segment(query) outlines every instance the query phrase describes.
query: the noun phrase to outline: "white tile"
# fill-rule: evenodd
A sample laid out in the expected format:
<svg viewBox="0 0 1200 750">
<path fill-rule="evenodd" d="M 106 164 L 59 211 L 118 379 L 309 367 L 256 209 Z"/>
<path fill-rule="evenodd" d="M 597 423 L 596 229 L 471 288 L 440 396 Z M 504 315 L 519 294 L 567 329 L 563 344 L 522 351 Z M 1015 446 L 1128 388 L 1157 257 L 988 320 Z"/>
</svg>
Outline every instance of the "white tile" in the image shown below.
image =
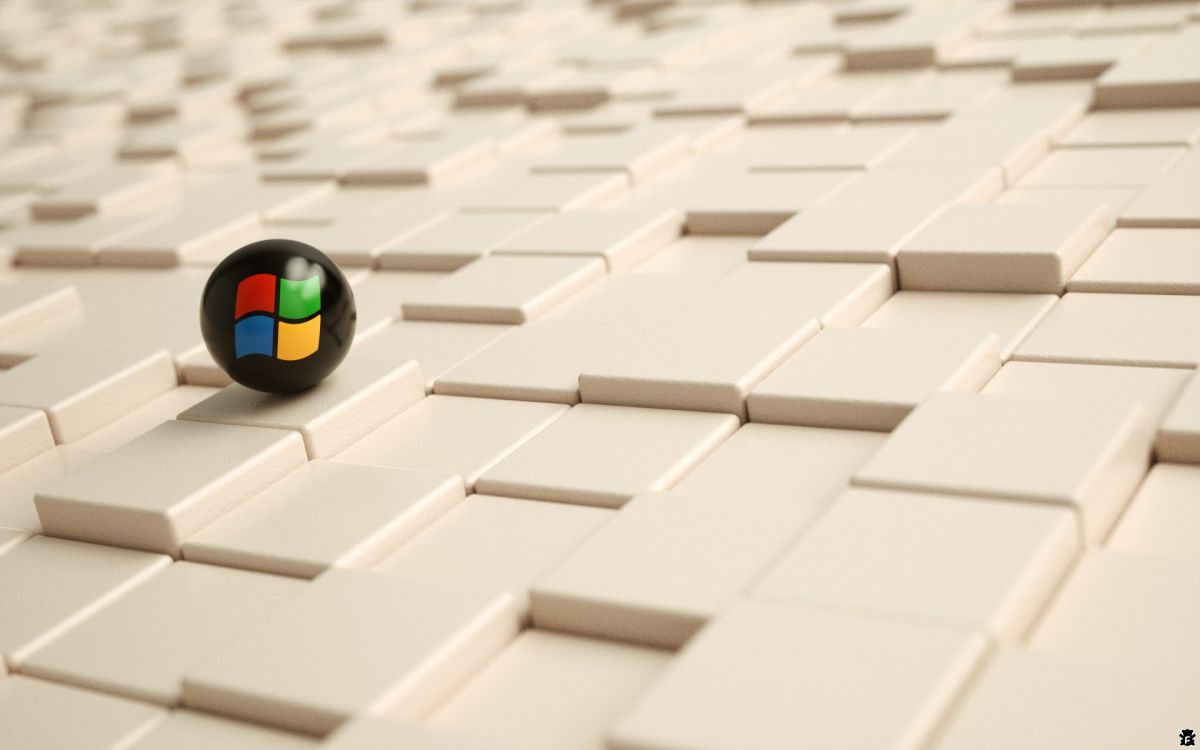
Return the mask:
<svg viewBox="0 0 1200 750">
<path fill-rule="evenodd" d="M 239 504 L 306 461 L 302 441 L 297 433 L 262 428 L 177 421 L 169 421 L 50 485 L 41 487 L 35 500 L 43 528 L 48 534 L 177 555 L 182 541 L 222 513 Z"/>
<path fill-rule="evenodd" d="M 477 585 L 510 591 L 523 612 L 527 611 L 529 588 L 610 519 L 615 511 L 567 504 L 481 495 L 472 495 L 435 521 L 427 528 L 371 568 L 375 572 L 447 585 Z"/>
<path fill-rule="evenodd" d="M 737 234 L 766 234 L 797 213 L 822 202 L 852 187 L 858 173 L 850 171 L 814 170 L 797 172 L 743 172 L 689 181 L 673 186 L 669 198 L 662 199 L 671 207 L 683 210 L 686 214 L 687 233 L 724 235 Z"/>
<path fill-rule="evenodd" d="M 667 489 L 736 429 L 738 420 L 730 415 L 582 404 L 575 407 L 484 474 L 477 483 L 478 491 L 491 494 L 618 508 L 637 493 Z"/>
<path fill-rule="evenodd" d="M 1074 508 L 1081 517 L 1084 539 L 1093 544 L 1105 537 L 1148 467 L 1152 434 L 1143 409 L 1137 405 L 1059 400 L 1029 396 L 961 394 L 935 394 L 918 406 L 855 475 L 854 485 L 1052 503 Z"/>
<path fill-rule="evenodd" d="M 515 639 L 496 659 L 444 704 L 428 720 L 432 728 L 461 734 L 498 747 L 521 747 L 530 750 L 581 750 L 602 747 L 607 729 L 665 668 L 671 658 L 667 652 L 534 630 L 527 630 Z M 529 716 L 539 716 L 538 721 L 529 722 Z"/>
<path fill-rule="evenodd" d="M 517 614 L 510 594 L 475 588 L 452 588 L 356 571 L 330 570 L 305 586 L 303 591 L 216 654 L 197 663 L 184 675 L 183 702 L 200 709 L 309 733 L 326 734 L 354 714 L 394 710 L 410 718 L 428 712 L 469 675 L 474 673 L 517 634 Z"/>
<path fill-rule="evenodd" d="M 1013 356 L 1017 360 L 1189 368 L 1197 367 L 1200 358 L 1200 298 L 1184 295 L 1083 293 L 1067 293 L 1017 348 Z"/>
<path fill-rule="evenodd" d="M 16 283 L 0 283 L 0 339 L 44 323 L 60 318 L 78 314 L 81 304 L 78 292 L 72 285 L 52 282 L 48 283 L 22 278 Z"/>
<path fill-rule="evenodd" d="M 1115 662 L 1134 666 L 1193 671 L 1200 662 L 1200 645 L 1193 636 L 1200 624 L 1200 602 L 1187 596 L 1173 598 L 1170 617 L 1146 617 L 1145 613 L 1154 609 L 1165 591 L 1172 593 L 1194 591 L 1200 584 L 1200 569 L 1163 556 L 1147 556 L 1104 550 L 1091 552 L 1082 559 L 1043 616 L 1029 643 L 1033 648 L 1090 660 Z"/>
<path fill-rule="evenodd" d="M 173 362 L 168 352 L 147 347 L 137 348 L 92 346 L 88 347 L 56 347 L 0 374 L 0 404 L 44 409 L 49 419 L 57 443 L 75 442 L 148 400 L 174 388 L 177 378 Z"/>
<path fill-rule="evenodd" d="M 102 452 L 71 446 L 61 446 L 42 452 L 0 475 L 0 527 L 40 534 L 42 529 L 34 501 L 36 492 L 54 483 L 66 474 L 106 454 Z"/>
<path fill-rule="evenodd" d="M 0 406 L 0 474 L 54 447 L 54 439 L 46 413 L 38 409 L 4 406 Z"/>
<path fill-rule="evenodd" d="M 808 531 L 783 554 L 754 588 L 756 595 L 809 606 L 860 612 L 886 618 L 939 622 L 980 631 L 1007 642 L 1022 638 L 1081 550 L 1075 515 L 1065 508 L 927 494 L 853 488 L 842 493 Z"/>
<path fill-rule="evenodd" d="M 1152 183 L 1166 172 L 1188 151 L 1183 147 L 1151 147 L 1133 148 L 1108 147 L 1092 149 L 1062 149 L 1054 151 L 1043 159 L 1018 182 L 1021 187 L 1083 186 L 1098 187 L 1110 186 L 1114 187 L 1125 186 L 1142 187 Z"/>
<path fill-rule="evenodd" d="M 593 173 L 538 173 L 515 171 L 491 177 L 475 185 L 455 191 L 454 202 L 464 210 L 495 212 L 501 211 L 548 212 L 579 210 L 590 208 L 628 193 L 628 178 L 623 174 Z"/>
<path fill-rule="evenodd" d="M 180 412 L 218 392 L 216 388 L 187 385 L 182 385 L 144 401 L 140 405 L 76 442 L 77 447 L 102 451 L 114 450 L 162 423 L 175 418 Z"/>
<path fill-rule="evenodd" d="M 425 391 L 419 366 L 413 360 L 354 356 L 343 362 L 337 370 L 317 385 L 301 393 L 284 395 L 259 392 L 238 384 L 232 384 L 179 414 L 180 420 L 292 430 L 301 434 L 310 458 L 330 458 L 422 399 Z"/>
<path fill-rule="evenodd" d="M 907 414 L 933 392 L 977 392 L 1000 367 L 999 349 L 994 335 L 899 329 L 827 328 L 771 372 L 749 395 L 749 412 L 751 421 L 853 429 L 892 430 Z"/>
<path fill-rule="evenodd" d="M 138 741 L 130 746 L 130 750 L 203 750 L 214 747 L 220 747 L 226 750 L 315 750 L 319 743 L 312 738 L 243 722 L 224 719 L 189 710 L 175 710 Z"/>
<path fill-rule="evenodd" d="M 1096 103 L 1098 108 L 1136 108 L 1160 106 L 1195 106 L 1200 104 L 1200 76 L 1196 72 L 1198 33 L 1192 28 L 1177 33 L 1164 35 L 1147 54 L 1122 60 L 1096 81 Z"/>
<path fill-rule="evenodd" d="M 1200 549 L 1193 542 L 1200 529 L 1200 506 L 1194 499 L 1200 496 L 1200 467 L 1160 462 L 1151 468 L 1108 541 L 1107 548 L 1114 551 L 1179 558 L 1200 557 Z"/>
<path fill-rule="evenodd" d="M 38 536 L 27 539 L 0 556 L 0 590 L 6 603 L 6 615 L 0 627 L 0 652 L 10 665 L 17 666 L 34 651 L 50 642 L 168 565 L 170 561 L 166 556 Z"/>
<path fill-rule="evenodd" d="M 713 314 L 712 300 L 719 277 L 699 274 L 650 273 L 608 276 L 546 315 L 545 322 L 595 323 L 637 325 L 650 320 L 659 320 L 683 314 Z"/>
<path fill-rule="evenodd" d="M 835 747 L 846 742 L 847 727 L 879 744 L 904 749 L 919 747 L 985 652 L 982 637 L 950 628 L 878 620 L 749 600 L 731 607 L 693 639 L 654 685 L 612 729 L 608 745 L 615 750 L 663 750 L 681 747 L 702 747 L 714 750 L 764 750 L 782 747 Z"/>
<path fill-rule="evenodd" d="M 817 320 L 758 317 L 721 317 L 681 316 L 675 319 L 654 322 L 632 331 L 628 340 L 582 369 L 578 381 L 583 402 L 729 413 L 746 420 L 746 398 L 753 387 L 820 330 Z"/>
<path fill-rule="evenodd" d="M 107 212 L 125 205 L 145 199 L 149 195 L 167 193 L 173 190 L 178 179 L 174 169 L 161 167 L 150 168 L 113 165 L 94 175 L 72 183 L 33 203 L 30 208 L 34 218 L 40 220 L 60 220 L 77 218 L 88 214 Z"/>
<path fill-rule="evenodd" d="M 531 596 L 532 620 L 537 627 L 668 648 L 681 647 L 695 632 L 742 594 L 773 560 L 817 515 L 815 508 L 789 500 L 749 498 L 740 493 L 696 495 L 675 491 L 668 493 L 640 493 L 623 506 L 614 517 L 535 584 Z"/>
<path fill-rule="evenodd" d="M 757 235 L 685 235 L 674 240 L 634 269 L 635 274 L 705 274 L 715 276 L 723 275 L 736 269 L 747 261 L 747 254 L 752 245 L 760 239 Z"/>
<path fill-rule="evenodd" d="M 334 222 L 327 224 L 266 225 L 262 231 L 268 237 L 284 232 L 290 238 L 320 249 L 341 266 L 374 267 L 382 251 L 401 241 L 406 237 L 432 224 L 447 213 L 447 208 L 419 201 L 412 204 L 397 204 L 366 215 L 352 215 L 338 217 Z"/>
<path fill-rule="evenodd" d="M 893 21 L 865 31 L 851 38 L 846 50 L 846 67 L 852 69 L 909 67 L 933 65 L 970 36 L 972 30 L 999 14 L 996 9 L 974 7 L 942 6 L 929 6 L 915 9 Z"/>
<path fill-rule="evenodd" d="M 999 204 L 1012 204 L 1098 208 L 1104 207 L 1113 215 L 1118 215 L 1135 199 L 1141 189 L 1137 187 L 1016 187 L 1008 189 L 995 202 Z"/>
<path fill-rule="evenodd" d="M 1058 298 L 1051 294 L 1014 294 L 913 291 L 901 290 L 894 295 L 860 325 L 866 328 L 889 328 L 956 332 L 978 335 L 995 334 L 999 339 L 1002 359 L 1008 359 L 1017 345 L 1054 305 Z"/>
<path fill-rule="evenodd" d="M 1200 153 L 1193 149 L 1191 153 L 1180 160 L 1172 170 L 1149 185 L 1122 211 L 1118 220 L 1118 226 L 1139 227 L 1200 227 L 1200 212 L 1193 197 L 1200 180 Z"/>
<path fill-rule="evenodd" d="M 561 139 L 558 149 L 532 160 L 531 169 L 535 174 L 616 173 L 624 175 L 634 184 L 643 183 L 690 157 L 689 139 L 683 132 L 672 133 L 650 128 L 635 128 L 625 133 L 576 136 Z"/>
<path fill-rule="evenodd" d="M 615 210 L 566 212 L 549 217 L 504 240 L 493 249 L 495 253 L 505 255 L 551 255 L 600 257 L 611 273 L 628 270 L 655 254 L 682 234 L 682 216 L 674 210 Z"/>
<path fill-rule="evenodd" d="M 1003 204 L 951 205 L 902 244 L 899 250 L 897 265 L 900 287 L 906 289 L 1039 293 L 1061 293 L 1071 276 L 1109 233 L 1113 220 L 1105 208 Z"/>
<path fill-rule="evenodd" d="M 462 481 L 456 476 L 419 471 L 311 461 L 219 518 L 186 541 L 181 549 L 185 560 L 283 575 L 311 578 L 331 567 L 363 567 L 383 557 L 450 509 L 464 496 Z"/>
<path fill-rule="evenodd" d="M 1004 186 L 1004 175 L 998 167 L 975 164 L 957 165 L 920 164 L 915 165 L 897 164 L 884 164 L 861 175 L 836 195 L 836 201 L 847 205 L 862 204 L 866 206 L 899 202 L 937 207 L 952 203 L 978 203 L 990 201 L 1000 194 Z"/>
<path fill-rule="evenodd" d="M 1200 376 L 1193 374 L 1182 392 L 1163 421 L 1155 446 L 1157 456 L 1160 460 L 1193 463 L 1200 463 Z"/>
<path fill-rule="evenodd" d="M 423 291 L 415 291 L 401 306 L 405 319 L 518 324 L 537 318 L 604 276 L 604 263 L 594 258 L 492 256 L 479 259 L 450 274 L 446 279 Z"/>
<path fill-rule="evenodd" d="M 203 659 L 303 590 L 305 584 L 292 579 L 179 561 L 161 570 L 53 640 L 35 650 L 22 662 L 22 671 L 31 675 L 171 707 L 179 701 L 181 674 L 197 661 Z"/>
<path fill-rule="evenodd" d="M 166 712 L 160 708 L 103 694 L 27 677 L 15 675 L 6 679 L 0 679 L 0 722 L 5 726 L 5 738 L 19 747 L 42 750 L 121 750 L 162 720 Z"/>
<path fill-rule="evenodd" d="M 566 413 L 567 409 L 562 405 L 492 399 L 435 395 L 427 397 L 337 455 L 336 461 L 454 474 L 462 477 L 468 492 L 473 489 L 480 476 L 504 457 Z"/>
<path fill-rule="evenodd" d="M 502 212 L 457 212 L 447 215 L 432 224 L 393 243 L 379 253 L 377 263 L 380 268 L 423 271 L 453 271 L 489 253 L 506 240 L 542 220 L 546 216 L 540 213 Z"/>
<path fill-rule="evenodd" d="M 742 266 L 714 283 L 713 301 L 702 300 L 704 312 L 709 315 L 732 316 L 757 316 L 786 318 L 797 323 L 810 318 L 817 318 L 823 326 L 847 326 L 859 324 L 883 305 L 892 296 L 893 284 L 891 269 L 884 264 L 842 263 L 753 262 Z"/>
<path fill-rule="evenodd" d="M 1067 291 L 1125 293 L 1200 294 L 1200 229 L 1116 229 L 1074 274 L 1067 285 Z"/>
<path fill-rule="evenodd" d="M 754 129 L 748 132 L 747 138 L 737 149 L 737 158 L 745 163 L 751 171 L 797 171 L 821 169 L 840 170 L 867 170 L 877 165 L 911 137 L 912 133 L 903 133 L 888 129 L 843 129 L 800 127 L 772 127 Z"/>
<path fill-rule="evenodd" d="M 377 330 L 355 344 L 355 356 L 362 357 L 414 360 L 418 364 L 427 391 L 432 390 L 434 382 L 449 370 L 513 331 L 516 327 L 493 324 L 453 323 L 430 321 L 398 320 Z"/>
<path fill-rule="evenodd" d="M 348 185 L 389 185 L 441 183 L 486 167 L 493 159 L 493 145 L 490 139 L 462 138 L 447 137 L 379 146 L 371 149 L 348 161 L 340 181 Z"/>
<path fill-rule="evenodd" d="M 1190 146 L 1200 142 L 1200 107 L 1164 107 L 1163 108 L 1093 111 L 1083 118 L 1058 145 L 1062 147 L 1142 146 Z"/>
<path fill-rule="evenodd" d="M 927 205 L 898 203 L 867 205 L 835 198 L 828 202 L 802 211 L 756 242 L 749 250 L 749 259 L 757 261 L 814 261 L 888 263 L 894 266 L 897 253 L 906 240 L 938 214 L 941 209 Z"/>
</svg>

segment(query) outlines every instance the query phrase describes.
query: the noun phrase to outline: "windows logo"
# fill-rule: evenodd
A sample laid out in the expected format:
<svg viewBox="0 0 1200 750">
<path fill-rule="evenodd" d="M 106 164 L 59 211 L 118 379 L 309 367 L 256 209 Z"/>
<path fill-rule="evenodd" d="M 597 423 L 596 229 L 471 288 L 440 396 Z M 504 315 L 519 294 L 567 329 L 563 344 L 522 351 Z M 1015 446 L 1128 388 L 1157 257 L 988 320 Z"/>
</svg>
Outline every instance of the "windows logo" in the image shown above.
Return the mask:
<svg viewBox="0 0 1200 750">
<path fill-rule="evenodd" d="M 301 360 L 314 354 L 319 348 L 321 316 L 321 287 L 319 277 L 315 276 L 299 281 L 279 277 L 272 274 L 259 273 L 247 277 L 238 283 L 235 305 L 234 324 L 235 355 L 238 359 L 253 355 L 262 355 L 286 361 Z"/>
</svg>

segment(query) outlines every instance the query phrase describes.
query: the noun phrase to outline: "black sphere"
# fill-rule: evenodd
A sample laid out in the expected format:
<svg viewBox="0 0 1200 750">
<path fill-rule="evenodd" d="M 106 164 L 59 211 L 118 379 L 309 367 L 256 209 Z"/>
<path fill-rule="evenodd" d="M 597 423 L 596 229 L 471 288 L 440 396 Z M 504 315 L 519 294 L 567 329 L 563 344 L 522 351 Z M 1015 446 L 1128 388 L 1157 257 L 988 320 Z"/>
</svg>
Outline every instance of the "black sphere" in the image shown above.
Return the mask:
<svg viewBox="0 0 1200 750">
<path fill-rule="evenodd" d="M 351 286 L 336 264 L 320 251 L 304 243 L 283 239 L 270 239 L 248 244 L 225 258 L 211 273 L 202 295 L 200 315 L 203 338 L 213 359 L 234 381 L 255 390 L 277 393 L 290 393 L 313 387 L 340 365 L 351 347 L 356 325 L 356 308 Z"/>
</svg>

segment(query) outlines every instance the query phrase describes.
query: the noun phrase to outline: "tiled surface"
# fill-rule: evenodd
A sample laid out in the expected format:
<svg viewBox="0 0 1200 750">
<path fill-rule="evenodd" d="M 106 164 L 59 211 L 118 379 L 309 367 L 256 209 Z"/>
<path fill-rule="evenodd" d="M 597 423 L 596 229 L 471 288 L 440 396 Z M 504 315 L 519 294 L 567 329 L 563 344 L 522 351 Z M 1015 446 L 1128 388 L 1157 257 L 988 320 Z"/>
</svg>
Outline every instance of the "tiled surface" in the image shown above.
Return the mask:
<svg viewBox="0 0 1200 750">
<path fill-rule="evenodd" d="M 1195 2 L 869 0 L 852 3 L 649 0 L 422 0 L 418 2 L 54 3 L 0 2 L 0 746 L 34 750 L 112 749 L 719 750 L 862 747 L 913 749 L 1174 746 L 1182 728 L 1195 729 L 1200 398 L 1200 18 Z M 359 315 L 354 353 L 321 388 L 269 399 L 232 385 L 204 349 L 194 311 L 209 269 L 238 245 L 267 236 L 311 241 L 351 270 Z"/>
</svg>

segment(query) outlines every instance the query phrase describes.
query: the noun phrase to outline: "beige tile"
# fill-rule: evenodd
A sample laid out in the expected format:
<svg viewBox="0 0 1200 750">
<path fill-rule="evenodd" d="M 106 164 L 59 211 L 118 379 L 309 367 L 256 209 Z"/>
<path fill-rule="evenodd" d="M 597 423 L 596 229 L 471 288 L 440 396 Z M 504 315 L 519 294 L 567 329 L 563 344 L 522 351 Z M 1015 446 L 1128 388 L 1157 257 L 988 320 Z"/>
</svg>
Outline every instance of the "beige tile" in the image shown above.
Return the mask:
<svg viewBox="0 0 1200 750">
<path fill-rule="evenodd" d="M 197 661 L 203 659 L 303 590 L 306 584 L 292 579 L 183 562 L 164 568 L 50 642 L 36 649 L 22 662 L 22 670 L 31 675 L 171 707 L 179 701 L 181 674 Z"/>
<path fill-rule="evenodd" d="M 208 748 L 219 747 L 229 750 L 314 750 L 319 744 L 312 738 L 243 722 L 224 719 L 188 710 L 175 710 L 138 741 L 130 746 L 130 750 L 204 750 Z"/>
<path fill-rule="evenodd" d="M 1082 36 L 1082 29 L 1080 34 L 1061 43 L 1044 48 L 1017 53 L 1012 68 L 1014 81 L 1077 80 L 1092 80 L 1123 59 L 1140 55 L 1152 44 L 1152 37 L 1127 33 L 1110 36 Z M 1087 29 L 1087 22 L 1084 22 L 1083 29 Z"/>
<path fill-rule="evenodd" d="M 341 177 L 341 183 L 349 185 L 377 185 L 434 184 L 441 183 L 486 167 L 493 159 L 493 145 L 490 139 L 462 138 L 447 137 L 438 139 L 423 140 L 375 147 L 349 161 Z"/>
<path fill-rule="evenodd" d="M 828 328 L 786 360 L 751 392 L 748 403 L 751 421 L 853 429 L 891 430 L 933 392 L 978 392 L 1001 365 L 995 335 L 900 329 Z"/>
<path fill-rule="evenodd" d="M 854 485 L 1052 503 L 1074 508 L 1081 515 L 1084 539 L 1093 545 L 1105 537 L 1133 493 L 1148 465 L 1152 437 L 1143 408 L 1131 404 L 1069 401 L 1030 396 L 959 394 L 935 394 L 918 406 L 855 475 Z"/>
<path fill-rule="evenodd" d="M 1128 187 L 1018 187 L 1007 189 L 995 202 L 999 204 L 1012 204 L 1098 208 L 1104 207 L 1113 215 L 1119 215 L 1136 197 L 1142 188 Z"/>
<path fill-rule="evenodd" d="M 427 713 L 514 637 L 518 627 L 516 610 L 510 594 L 476 588 L 452 588 L 356 571 L 330 570 L 307 585 L 302 592 L 223 649 L 191 667 L 184 676 L 183 703 L 200 709 L 308 733 L 325 734 L 353 715 L 393 710 L 408 718 Z"/>
<path fill-rule="evenodd" d="M 356 716 L 341 725 L 319 746 L 324 750 L 394 750 L 398 745 L 410 750 L 486 750 L 486 746 L 467 736 L 442 732 L 416 724 L 399 722 L 385 717 Z"/>
<path fill-rule="evenodd" d="M 929 205 L 900 203 L 869 205 L 839 199 L 835 197 L 828 202 L 802 211 L 756 242 L 749 250 L 749 259 L 756 261 L 814 261 L 888 263 L 894 266 L 897 253 L 905 241 L 937 215 L 941 209 Z"/>
<path fill-rule="evenodd" d="M 311 461 L 193 535 L 181 548 L 186 560 L 311 579 L 330 567 L 364 567 L 383 557 L 452 508 L 464 496 L 462 482 L 457 476 L 418 471 Z"/>
<path fill-rule="evenodd" d="M 740 267 L 715 283 L 712 303 L 705 301 L 703 312 L 709 315 L 781 317 L 796 323 L 812 318 L 818 319 L 823 326 L 856 326 L 873 313 L 892 296 L 893 284 L 891 269 L 884 264 L 755 262 Z"/>
<path fill-rule="evenodd" d="M 833 170 L 867 170 L 877 165 L 910 138 L 912 134 L 889 129 L 854 128 L 847 129 L 802 127 L 753 128 L 737 150 L 737 158 L 743 161 L 751 171 L 798 171 L 824 169 Z"/>
<path fill-rule="evenodd" d="M 614 173 L 623 175 L 634 185 L 644 183 L 668 169 L 681 163 L 690 157 L 689 139 L 683 132 L 669 133 L 655 128 L 635 128 L 625 133 L 564 137 L 557 149 L 545 155 L 534 158 L 531 164 L 532 173 L 563 174 Z"/>
<path fill-rule="evenodd" d="M 232 384 L 179 414 L 179 420 L 292 430 L 300 433 L 310 458 L 330 458 L 422 399 L 424 395 L 424 384 L 419 367 L 413 360 L 354 356 L 345 361 L 336 371 L 316 386 L 302 393 L 282 395 L 259 392 L 237 384 Z"/>
<path fill-rule="evenodd" d="M 927 494 L 853 488 L 845 491 L 805 534 L 784 553 L 754 588 L 756 595 L 809 606 L 866 613 L 885 618 L 938 622 L 976 630 L 1008 642 L 1022 638 L 1081 550 L 1075 515 L 1065 508 Z"/>
<path fill-rule="evenodd" d="M 980 636 L 949 628 L 880 620 L 749 600 L 732 606 L 692 640 L 649 691 L 619 720 L 609 735 L 609 746 L 617 750 L 705 747 L 714 750 L 764 750 L 777 747 L 834 746 L 845 742 L 847 726 L 874 742 L 897 748 L 918 748 L 983 655 L 985 644 Z"/>
<path fill-rule="evenodd" d="M 532 750 L 589 750 L 603 746 L 606 731 L 668 665 L 670 654 L 657 650 L 533 630 L 523 632 L 482 671 L 434 713 L 428 721 L 434 729 L 460 733 L 496 747 L 520 747 Z M 529 716 L 543 715 L 538 721 L 530 722 Z M 545 708 L 552 705 L 554 710 L 545 714 Z"/>
<path fill-rule="evenodd" d="M 94 213 L 104 213 L 142 200 L 151 195 L 169 193 L 174 189 L 178 179 L 174 169 L 160 167 L 150 168 L 114 165 L 94 175 L 72 183 L 34 202 L 30 207 L 33 218 L 40 220 L 57 220 L 72 219 Z"/>
<path fill-rule="evenodd" d="M 168 565 L 170 561 L 166 556 L 38 536 L 27 539 L 0 556 L 0 590 L 6 603 L 6 615 L 0 627 L 0 652 L 11 666 L 18 666 L 31 654 L 103 608 Z"/>
<path fill-rule="evenodd" d="M 1196 72 L 1198 34 L 1194 27 L 1177 33 L 1164 35 L 1147 54 L 1122 60 L 1096 81 L 1096 106 L 1101 109 L 1176 106 L 1195 106 L 1200 104 L 1200 76 Z"/>
<path fill-rule="evenodd" d="M 1084 292 L 1185 294 L 1200 295 L 1200 229 L 1117 229 L 1100 245 L 1089 259 L 1073 275 L 1067 285 L 1067 291 Z"/>
<path fill-rule="evenodd" d="M 567 412 L 562 405 L 493 399 L 434 395 L 427 397 L 337 455 L 337 462 L 374 465 L 453 474 L 461 476 L 469 493 L 483 473 Z"/>
<path fill-rule="evenodd" d="M 737 428 L 737 418 L 731 415 L 580 404 L 483 474 L 476 486 L 483 493 L 617 508 L 640 492 L 668 489 Z"/>
<path fill-rule="evenodd" d="M 1136 148 L 1106 147 L 1091 149 L 1076 148 L 1055 150 L 1051 153 L 1018 182 L 1023 187 L 1087 186 L 1092 187 L 1143 187 L 1154 182 L 1165 173 L 1188 151 L 1183 147 L 1140 147 Z"/>
<path fill-rule="evenodd" d="M 976 164 L 956 165 L 922 164 L 885 164 L 862 175 L 837 194 L 835 200 L 845 205 L 874 205 L 901 202 L 936 207 L 952 203 L 982 203 L 994 199 L 1004 189 L 1004 176 L 1000 168 Z"/>
<path fill-rule="evenodd" d="M 382 251 L 401 241 L 409 235 L 431 225 L 448 212 L 444 207 L 417 201 L 411 205 L 398 202 L 394 207 L 386 207 L 367 216 L 353 214 L 339 217 L 334 222 L 327 224 L 266 225 L 263 230 L 267 237 L 284 232 L 288 237 L 320 249 L 341 266 L 374 267 Z"/>
<path fill-rule="evenodd" d="M 1190 463 L 1200 463 L 1200 376 L 1193 374 L 1177 400 L 1171 408 L 1162 424 L 1155 446 L 1157 456 L 1160 460 Z"/>
<path fill-rule="evenodd" d="M 61 318 L 68 318 L 79 313 L 81 302 L 78 292 L 73 286 L 61 283 L 36 281 L 21 277 L 17 283 L 0 283 L 0 339 Z M 0 246 L 5 241 L 0 238 Z"/>
<path fill-rule="evenodd" d="M 66 474 L 106 454 L 102 452 L 71 446 L 60 446 L 42 452 L 0 475 L 0 527 L 40 534 L 42 529 L 34 501 L 36 492 L 54 483 Z"/>
<path fill-rule="evenodd" d="M 382 327 L 355 344 L 355 355 L 361 357 L 399 359 L 412 359 L 418 364 L 427 391 L 432 390 L 434 382 L 449 370 L 513 331 L 516 327 L 493 324 L 451 323 L 432 321 L 399 320 Z"/>
<path fill-rule="evenodd" d="M 766 234 L 797 213 L 820 203 L 852 186 L 858 173 L 850 171 L 815 170 L 798 172 L 742 172 L 691 181 L 674 187 L 670 196 L 661 200 L 671 207 L 683 210 L 686 214 L 687 233 L 724 235 L 737 234 Z"/>
<path fill-rule="evenodd" d="M 1200 107 L 1164 107 L 1162 108 L 1093 111 L 1083 118 L 1058 145 L 1064 147 L 1190 146 L 1200 142 Z"/>
<path fill-rule="evenodd" d="M 1124 227 L 1200 227 L 1200 212 L 1192 198 L 1200 181 L 1200 152 L 1193 151 L 1180 160 L 1170 172 L 1156 180 L 1140 193 L 1120 214 L 1118 225 Z"/>
<path fill-rule="evenodd" d="M 162 423 L 175 418 L 180 412 L 209 397 L 218 391 L 214 388 L 188 385 L 181 385 L 147 400 L 142 401 L 140 405 L 76 442 L 77 447 L 101 451 L 114 450 Z"/>
<path fill-rule="evenodd" d="M 851 39 L 846 48 L 846 67 L 852 69 L 866 69 L 928 66 L 942 60 L 947 53 L 968 39 L 973 30 L 997 14 L 997 9 L 973 7 L 951 7 L 933 6 L 916 9 L 893 22 L 865 31 Z"/>
<path fill-rule="evenodd" d="M 472 495 L 432 523 L 429 527 L 372 567 L 375 572 L 447 585 L 477 585 L 510 591 L 523 612 L 527 611 L 529 591 L 533 584 L 612 518 L 614 511 L 568 504 L 481 495 Z"/>
<path fill-rule="evenodd" d="M 479 259 L 456 271 L 435 286 L 414 293 L 404 301 L 402 308 L 404 317 L 411 320 L 438 320 L 450 322 L 500 323 L 519 324 L 537 318 L 604 276 L 605 265 L 597 258 L 494 256 Z"/>
<path fill-rule="evenodd" d="M 1110 538 L 1107 547 L 1112 551 L 1148 555 L 1158 555 L 1180 559 L 1200 556 L 1200 549 L 1192 542 L 1200 529 L 1200 508 L 1194 499 L 1200 495 L 1200 467 L 1160 462 L 1151 468 Z"/>
<path fill-rule="evenodd" d="M 181 542 L 215 518 L 261 490 L 307 460 L 298 434 L 279 430 L 195 422 L 169 421 L 50 485 L 39 488 L 35 501 L 43 528 L 48 534 L 178 555 Z"/>
<path fill-rule="evenodd" d="M 5 727 L 6 740 L 31 750 L 120 750 L 162 720 L 166 712 L 160 708 L 103 694 L 27 677 L 15 675 L 0 681 L 0 721 Z"/>
<path fill-rule="evenodd" d="M 608 276 L 547 314 L 545 322 L 597 323 L 638 325 L 650 320 L 659 320 L 683 314 L 712 314 L 713 289 L 720 280 L 716 276 L 695 274 L 652 273 Z"/>
<path fill-rule="evenodd" d="M 682 217 L 677 211 L 637 210 L 567 212 L 552 216 L 506 239 L 494 248 L 495 253 L 505 255 L 551 255 L 598 257 L 603 259 L 610 272 L 626 271 L 652 256 L 682 234 Z"/>
<path fill-rule="evenodd" d="M 1013 356 L 1017 360 L 1189 368 L 1194 368 L 1200 360 L 1200 298 L 1179 295 L 1116 294 L 1098 293 L 1067 293 L 1018 346 Z"/>
<path fill-rule="evenodd" d="M 46 413 L 40 410 L 18 407 L 0 406 L 0 474 L 46 451 L 51 450 L 54 446 L 54 439 Z"/>
<path fill-rule="evenodd" d="M 425 271 L 453 271 L 489 253 L 508 239 L 542 220 L 546 214 L 514 212 L 455 212 L 445 216 L 421 230 L 406 236 L 381 251 L 377 261 L 378 267 L 386 269 Z"/>
<path fill-rule="evenodd" d="M 506 211 L 537 212 L 541 213 L 588 209 L 628 193 L 628 177 L 623 174 L 591 173 L 538 173 L 514 171 L 490 177 L 484 182 L 456 191 L 454 202 L 464 210 L 493 212 Z"/>
<path fill-rule="evenodd" d="M 633 270 L 636 274 L 702 274 L 719 276 L 735 270 L 746 262 L 748 250 L 760 239 L 755 235 L 685 235 L 674 240 Z"/>
</svg>

